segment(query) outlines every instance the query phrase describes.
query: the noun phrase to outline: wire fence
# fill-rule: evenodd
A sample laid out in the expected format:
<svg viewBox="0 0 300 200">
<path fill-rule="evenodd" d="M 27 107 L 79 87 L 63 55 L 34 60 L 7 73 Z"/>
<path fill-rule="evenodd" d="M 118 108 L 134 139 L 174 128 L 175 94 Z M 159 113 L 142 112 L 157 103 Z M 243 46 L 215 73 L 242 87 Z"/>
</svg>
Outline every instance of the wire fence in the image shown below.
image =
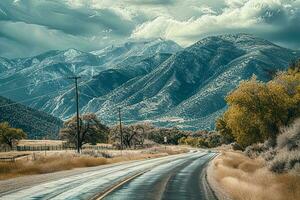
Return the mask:
<svg viewBox="0 0 300 200">
<path fill-rule="evenodd" d="M 23 145 L 21 146 L 17 146 L 12 149 L 9 147 L 0 147 L 0 152 L 4 152 L 19 151 L 56 151 L 71 150 L 75 150 L 77 149 L 73 146 L 61 145 L 37 145 L 31 146 L 27 145 Z M 105 145 L 101 146 L 95 145 L 86 145 L 88 146 L 83 146 L 82 149 L 99 150 L 112 150 L 116 149 L 116 148 L 110 145 Z"/>
</svg>

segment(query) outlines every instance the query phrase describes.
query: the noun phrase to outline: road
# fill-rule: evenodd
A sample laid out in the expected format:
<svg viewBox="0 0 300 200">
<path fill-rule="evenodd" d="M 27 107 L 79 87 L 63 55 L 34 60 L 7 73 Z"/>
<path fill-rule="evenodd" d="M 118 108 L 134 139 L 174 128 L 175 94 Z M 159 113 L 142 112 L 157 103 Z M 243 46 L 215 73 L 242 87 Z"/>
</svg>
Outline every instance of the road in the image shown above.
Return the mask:
<svg viewBox="0 0 300 200">
<path fill-rule="evenodd" d="M 213 199 L 214 195 L 205 181 L 203 170 L 206 163 L 216 154 L 204 152 L 188 152 L 190 153 L 176 155 L 153 159 L 116 164 L 97 167 L 86 170 L 81 173 L 70 174 L 57 179 L 19 187 L 14 189 L 9 189 L 0 192 L 0 199 L 7 200 L 45 199 L 60 200 L 99 199 L 104 199 L 109 200 L 114 199 L 135 200 L 170 199 L 174 200 L 179 199 L 199 199 Z M 0 181 L 0 188 L 9 182 L 4 181 Z M 9 184 L 14 185 L 14 180 L 10 180 Z M 21 179 L 15 179 L 17 184 Z"/>
</svg>

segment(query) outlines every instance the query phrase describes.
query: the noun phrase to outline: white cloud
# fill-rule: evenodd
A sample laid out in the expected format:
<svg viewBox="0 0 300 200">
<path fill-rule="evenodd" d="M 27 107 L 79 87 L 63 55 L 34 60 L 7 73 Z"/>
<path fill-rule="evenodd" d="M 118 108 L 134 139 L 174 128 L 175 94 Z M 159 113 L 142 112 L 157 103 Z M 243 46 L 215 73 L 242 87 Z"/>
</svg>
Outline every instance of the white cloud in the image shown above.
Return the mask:
<svg viewBox="0 0 300 200">
<path fill-rule="evenodd" d="M 132 33 L 131 37 L 136 38 L 149 38 L 158 36 L 169 39 L 174 40 L 180 44 L 185 45 L 189 45 L 202 37 L 210 34 L 217 33 L 244 31 L 261 33 L 266 34 L 266 37 L 277 31 L 280 27 L 285 28 L 286 24 L 282 24 L 282 22 L 289 24 L 291 23 L 290 18 L 297 17 L 300 19 L 299 8 L 295 7 L 297 2 L 299 6 L 299 0 L 294 1 L 284 0 L 226 0 L 227 7 L 223 8 L 221 13 L 217 14 L 214 12 L 208 12 L 195 19 L 193 18 L 184 21 L 178 20 L 174 17 L 167 18 L 165 17 L 158 17 L 152 21 L 148 21 L 138 26 Z M 205 10 L 207 7 L 203 7 Z"/>
</svg>

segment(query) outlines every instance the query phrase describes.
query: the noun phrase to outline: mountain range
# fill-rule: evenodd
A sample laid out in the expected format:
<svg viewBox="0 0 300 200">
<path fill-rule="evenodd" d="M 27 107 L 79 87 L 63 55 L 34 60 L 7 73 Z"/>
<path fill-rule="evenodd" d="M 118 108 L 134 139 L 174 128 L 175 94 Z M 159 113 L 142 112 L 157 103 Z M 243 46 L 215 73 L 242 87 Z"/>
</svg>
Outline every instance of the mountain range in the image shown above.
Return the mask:
<svg viewBox="0 0 300 200">
<path fill-rule="evenodd" d="M 147 121 L 160 126 L 176 126 L 186 129 L 213 129 L 215 120 L 226 108 L 224 97 L 238 85 L 240 81 L 248 79 L 255 74 L 260 81 L 269 81 L 277 71 L 286 69 L 290 62 L 300 57 L 300 52 L 278 46 L 266 40 L 247 34 L 229 34 L 223 35 L 207 37 L 186 48 L 182 48 L 173 41 L 158 39 L 146 41 L 130 42 L 121 45 L 108 47 L 98 51 L 88 52 L 83 52 L 73 49 L 69 49 L 65 51 L 50 51 L 34 57 L 14 59 L 0 58 L 0 95 L 4 96 L 27 105 L 33 108 L 44 111 L 64 120 L 72 116 L 75 112 L 74 91 L 74 82 L 67 77 L 76 75 L 81 76 L 79 85 L 81 113 L 86 112 L 95 112 L 104 121 L 111 124 L 117 121 L 117 107 L 122 108 L 122 118 L 127 124 L 139 121 Z"/>
</svg>

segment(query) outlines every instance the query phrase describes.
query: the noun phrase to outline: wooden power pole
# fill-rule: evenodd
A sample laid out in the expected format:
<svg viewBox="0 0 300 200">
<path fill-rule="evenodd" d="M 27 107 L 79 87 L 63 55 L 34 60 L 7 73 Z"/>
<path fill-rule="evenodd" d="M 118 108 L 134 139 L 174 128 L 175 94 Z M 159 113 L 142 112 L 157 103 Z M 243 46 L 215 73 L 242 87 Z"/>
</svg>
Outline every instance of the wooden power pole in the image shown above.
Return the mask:
<svg viewBox="0 0 300 200">
<path fill-rule="evenodd" d="M 123 137 L 122 127 L 122 123 L 121 119 L 122 121 L 121 116 L 121 109 L 119 106 L 118 110 L 119 116 L 119 121 L 120 135 L 121 150 L 122 152 L 123 148 Z"/>
<path fill-rule="evenodd" d="M 80 132 L 79 115 L 79 101 L 78 84 L 78 79 L 82 78 L 78 76 L 73 76 L 75 77 L 69 77 L 69 79 L 74 79 L 75 83 L 75 91 L 76 107 L 76 114 L 77 130 L 77 153 L 80 153 L 80 145 L 79 147 L 80 141 Z"/>
</svg>

